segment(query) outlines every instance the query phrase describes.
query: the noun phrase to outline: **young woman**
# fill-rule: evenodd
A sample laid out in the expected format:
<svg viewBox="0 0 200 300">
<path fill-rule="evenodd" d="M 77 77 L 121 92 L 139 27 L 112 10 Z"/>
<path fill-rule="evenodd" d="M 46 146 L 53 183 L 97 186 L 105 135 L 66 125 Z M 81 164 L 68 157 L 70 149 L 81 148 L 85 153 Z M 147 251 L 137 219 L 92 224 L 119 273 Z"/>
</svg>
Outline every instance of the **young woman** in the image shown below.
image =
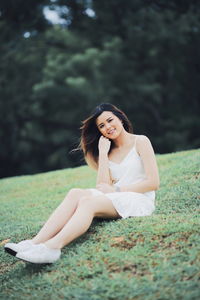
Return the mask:
<svg viewBox="0 0 200 300">
<path fill-rule="evenodd" d="M 25 240 L 18 243 L 7 243 L 4 250 L 22 260 L 34 263 L 52 263 L 60 258 L 62 248 L 87 231 L 92 222 L 93 218 L 112 218 L 112 219 L 151 215 L 155 209 L 155 191 L 159 186 L 159 175 L 155 155 L 150 141 L 146 136 L 133 134 L 131 124 L 126 115 L 118 108 L 108 103 L 103 103 L 96 107 L 90 117 L 83 121 L 80 147 L 83 152 L 88 165 L 97 170 L 97 175 L 96 188 L 92 189 L 71 189 L 63 201 L 56 209 L 36 236 L 30 240 Z"/>
</svg>

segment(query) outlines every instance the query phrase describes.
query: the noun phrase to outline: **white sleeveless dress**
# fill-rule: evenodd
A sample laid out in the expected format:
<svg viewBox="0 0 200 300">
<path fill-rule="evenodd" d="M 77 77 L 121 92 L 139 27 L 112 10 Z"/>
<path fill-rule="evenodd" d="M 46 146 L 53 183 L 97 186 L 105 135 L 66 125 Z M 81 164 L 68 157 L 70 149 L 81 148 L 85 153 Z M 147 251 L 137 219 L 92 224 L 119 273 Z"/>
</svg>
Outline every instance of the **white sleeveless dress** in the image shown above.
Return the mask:
<svg viewBox="0 0 200 300">
<path fill-rule="evenodd" d="M 155 209 L 155 191 L 151 191 L 143 193 L 129 192 L 122 192 L 104 193 L 96 189 L 89 189 L 92 193 L 93 196 L 103 195 L 109 198 L 112 202 L 119 215 L 123 218 L 138 216 L 148 216 L 152 214 Z M 114 186 L 119 186 L 119 187 L 140 182 L 144 180 L 146 177 L 142 160 L 136 150 L 135 145 L 121 162 L 122 163 L 115 163 L 109 160 L 109 167 L 112 178 L 115 181 Z"/>
</svg>

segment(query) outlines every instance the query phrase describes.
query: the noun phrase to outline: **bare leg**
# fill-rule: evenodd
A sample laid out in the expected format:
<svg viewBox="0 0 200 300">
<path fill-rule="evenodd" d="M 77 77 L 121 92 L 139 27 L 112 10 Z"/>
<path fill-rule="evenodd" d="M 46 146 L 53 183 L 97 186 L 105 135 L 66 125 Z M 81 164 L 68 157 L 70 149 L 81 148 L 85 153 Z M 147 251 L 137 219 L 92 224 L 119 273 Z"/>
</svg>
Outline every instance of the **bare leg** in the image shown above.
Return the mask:
<svg viewBox="0 0 200 300">
<path fill-rule="evenodd" d="M 61 248 L 70 243 L 70 242 L 86 232 L 91 224 L 94 217 L 120 218 L 120 217 L 113 205 L 111 200 L 104 196 L 97 196 L 93 197 L 82 197 L 76 210 L 72 217 L 59 233 L 45 243 L 47 247 L 52 248 Z"/>
<path fill-rule="evenodd" d="M 51 238 L 60 231 L 63 227 L 69 220 L 74 213 L 77 207 L 79 200 L 84 196 L 91 195 L 91 192 L 87 190 L 79 189 L 71 189 L 67 195 L 61 203 L 55 210 L 51 215 L 47 221 L 36 236 L 32 239 L 32 242 L 36 244 L 45 242 Z"/>
</svg>

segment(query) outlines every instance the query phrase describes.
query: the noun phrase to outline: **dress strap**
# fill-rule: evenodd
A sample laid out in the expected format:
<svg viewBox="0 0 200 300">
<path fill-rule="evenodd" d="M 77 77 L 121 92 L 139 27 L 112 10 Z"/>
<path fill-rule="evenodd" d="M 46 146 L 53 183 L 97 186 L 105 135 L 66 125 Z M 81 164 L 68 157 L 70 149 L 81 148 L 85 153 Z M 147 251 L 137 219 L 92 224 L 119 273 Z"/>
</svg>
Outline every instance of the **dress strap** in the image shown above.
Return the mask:
<svg viewBox="0 0 200 300">
<path fill-rule="evenodd" d="M 134 147 L 136 151 L 138 154 L 139 155 L 138 151 L 136 147 L 137 142 L 138 138 L 138 136 L 136 136 L 134 144 Z"/>
<path fill-rule="evenodd" d="M 137 137 L 136 135 L 134 143 L 134 147 L 136 148 Z"/>
</svg>

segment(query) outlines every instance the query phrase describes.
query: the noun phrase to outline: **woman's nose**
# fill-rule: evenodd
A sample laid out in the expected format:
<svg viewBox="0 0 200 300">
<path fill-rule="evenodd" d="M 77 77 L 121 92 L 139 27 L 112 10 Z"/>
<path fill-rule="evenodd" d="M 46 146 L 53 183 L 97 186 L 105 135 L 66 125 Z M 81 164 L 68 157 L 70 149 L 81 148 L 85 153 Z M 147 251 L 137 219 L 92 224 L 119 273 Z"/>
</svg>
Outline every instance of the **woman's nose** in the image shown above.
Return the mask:
<svg viewBox="0 0 200 300">
<path fill-rule="evenodd" d="M 110 123 L 107 123 L 106 126 L 107 130 L 108 129 L 111 127 Z"/>
</svg>

